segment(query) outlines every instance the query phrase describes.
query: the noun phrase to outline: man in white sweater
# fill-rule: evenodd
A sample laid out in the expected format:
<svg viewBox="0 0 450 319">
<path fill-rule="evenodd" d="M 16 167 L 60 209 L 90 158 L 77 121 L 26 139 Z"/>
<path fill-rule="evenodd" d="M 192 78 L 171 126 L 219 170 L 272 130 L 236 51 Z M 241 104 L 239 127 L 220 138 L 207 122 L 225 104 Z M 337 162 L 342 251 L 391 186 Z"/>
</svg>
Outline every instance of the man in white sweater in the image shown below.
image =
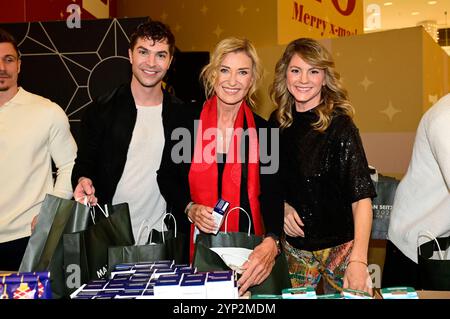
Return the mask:
<svg viewBox="0 0 450 319">
<path fill-rule="evenodd" d="M 383 275 L 382 287 L 403 286 L 417 287 L 418 268 L 417 246 L 433 239 L 424 232 L 428 232 L 437 237 L 450 236 L 450 94 L 447 94 L 425 113 L 420 122 L 417 132 L 412 156 L 408 170 L 397 189 L 390 220 L 388 235 L 389 239 L 386 249 L 386 258 Z"/>
<path fill-rule="evenodd" d="M 34 218 L 38 215 L 42 201 L 47 193 L 68 199 L 72 197 L 72 188 L 70 179 L 76 153 L 76 144 L 71 134 L 67 117 L 63 110 L 56 104 L 45 98 L 28 92 L 18 86 L 17 81 L 21 66 L 21 62 L 15 39 L 8 33 L 0 28 L 0 188 L 0 270 L 17 270 L 31 234 L 31 225 Z M 57 167 L 57 177 L 54 183 L 52 175 L 52 159 Z"/>
</svg>

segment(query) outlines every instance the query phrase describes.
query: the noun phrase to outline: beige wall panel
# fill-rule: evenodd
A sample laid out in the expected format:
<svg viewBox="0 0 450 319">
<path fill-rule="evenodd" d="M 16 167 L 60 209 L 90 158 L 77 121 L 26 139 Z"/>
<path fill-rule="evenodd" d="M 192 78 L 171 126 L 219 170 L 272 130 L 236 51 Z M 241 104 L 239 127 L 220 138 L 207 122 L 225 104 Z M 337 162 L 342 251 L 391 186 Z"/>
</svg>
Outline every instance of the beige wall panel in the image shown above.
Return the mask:
<svg viewBox="0 0 450 319">
<path fill-rule="evenodd" d="M 210 51 L 218 41 L 226 37 L 233 36 L 247 37 L 257 45 L 262 46 L 275 44 L 277 40 L 277 1 L 243 0 L 228 0 L 224 1 L 210 0 L 131 0 L 118 0 L 118 17 L 125 17 L 149 16 L 154 19 L 162 21 L 170 25 L 175 35 L 178 48 L 183 51 Z"/>
<path fill-rule="evenodd" d="M 369 164 L 373 166 L 381 173 L 385 175 L 392 176 L 400 178 L 405 174 L 411 158 L 415 135 L 415 131 L 413 132 L 393 132 L 365 133 L 361 132 L 361 136 L 366 154 Z"/>
<path fill-rule="evenodd" d="M 449 92 L 449 64 L 450 58 L 446 52 L 434 42 L 430 35 L 422 28 L 423 63 L 422 61 L 424 75 L 423 80 L 423 112 L 427 110 L 443 96 Z"/>
<path fill-rule="evenodd" d="M 256 112 L 261 116 L 267 119 L 275 108 L 275 106 L 270 99 L 269 94 L 269 88 L 273 81 L 274 75 L 275 65 L 278 60 L 281 56 L 286 46 L 274 45 L 274 46 L 258 48 L 258 53 L 260 57 L 264 67 L 264 76 L 261 82 L 260 87 L 257 93 L 257 97 L 258 103 Z"/>
<path fill-rule="evenodd" d="M 351 100 L 356 110 L 356 121 L 360 129 L 365 132 L 374 132 L 385 131 L 392 132 L 415 131 L 422 112 L 422 27 L 388 31 L 346 38 L 332 39 L 332 53 L 335 58 L 337 68 L 340 72 L 345 86 L 349 92 Z"/>
</svg>

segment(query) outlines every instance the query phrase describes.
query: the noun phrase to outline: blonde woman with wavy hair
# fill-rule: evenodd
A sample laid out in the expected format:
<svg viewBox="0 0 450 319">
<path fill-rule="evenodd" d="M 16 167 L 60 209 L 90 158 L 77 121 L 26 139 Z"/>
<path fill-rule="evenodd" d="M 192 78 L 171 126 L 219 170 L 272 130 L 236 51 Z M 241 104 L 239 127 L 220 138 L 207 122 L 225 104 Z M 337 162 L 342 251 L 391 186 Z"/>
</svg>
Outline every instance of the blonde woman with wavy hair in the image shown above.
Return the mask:
<svg viewBox="0 0 450 319">
<path fill-rule="evenodd" d="M 182 125 L 193 131 L 191 136 L 196 136 L 191 163 L 174 165 L 170 158 L 170 151 L 174 147 L 168 147 L 164 157 L 166 159 L 158 172 L 158 179 L 161 191 L 167 200 L 168 204 L 183 221 L 190 220 L 190 244 L 191 262 L 195 248 L 192 238 L 196 229 L 208 236 L 215 234 L 218 228 L 224 230 L 224 225 L 217 225 L 212 215 L 213 208 L 220 198 L 230 202 L 229 208 L 242 207 L 248 212 L 251 220 L 250 226 L 244 214 L 232 213 L 228 219 L 228 231 L 237 232 L 246 232 L 250 227 L 253 234 L 266 237 L 257 245 L 243 266 L 244 271 L 238 282 L 240 295 L 244 293 L 253 286 L 258 286 L 270 275 L 277 256 L 281 251 L 278 238 L 282 234 L 283 224 L 283 202 L 279 184 L 279 173 L 262 174 L 261 169 L 268 163 L 261 163 L 259 154 L 267 154 L 268 142 L 260 140 L 259 131 L 264 128 L 271 135 L 268 123 L 252 111 L 255 106 L 255 94 L 262 71 L 259 59 L 255 49 L 249 40 L 231 37 L 219 42 L 211 55 L 210 63 L 205 66 L 201 73 L 207 99 L 203 105 L 199 115 L 194 115 L 190 122 L 199 119 L 197 129 L 190 124 Z M 279 294 L 282 290 L 265 292 Z"/>
<path fill-rule="evenodd" d="M 325 293 L 341 292 L 345 287 L 372 293 L 370 277 L 367 268 L 367 257 L 372 218 L 371 200 L 376 194 L 370 176 L 367 161 L 359 133 L 352 119 L 354 110 L 340 81 L 331 54 L 318 41 L 307 38 L 300 38 L 288 44 L 275 69 L 275 77 L 270 91 L 271 97 L 277 108 L 272 117 L 281 129 L 280 140 L 280 152 L 281 172 L 284 188 L 285 204 L 284 230 L 286 237 L 283 247 L 288 260 L 292 286 L 316 286 L 322 280 Z"/>
<path fill-rule="evenodd" d="M 301 38 L 291 42 L 286 48 L 283 55 L 276 65 L 275 72 L 275 78 L 270 93 L 272 100 L 278 108 L 276 115 L 281 128 L 289 127 L 292 123 L 292 105 L 295 99 L 293 95 L 288 91 L 286 83 L 286 75 L 289 64 L 293 56 L 297 55 L 301 56 L 304 61 L 313 66 L 324 71 L 325 77 L 325 81 L 321 91 L 321 104 L 317 106 L 314 110 L 319 117 L 318 121 L 313 125 L 316 129 L 322 132 L 327 129 L 334 114 L 345 114 L 351 117 L 354 115 L 354 110 L 348 99 L 348 94 L 341 82 L 339 73 L 334 69 L 335 64 L 331 55 L 320 43 L 315 40 L 307 38 Z"/>
</svg>

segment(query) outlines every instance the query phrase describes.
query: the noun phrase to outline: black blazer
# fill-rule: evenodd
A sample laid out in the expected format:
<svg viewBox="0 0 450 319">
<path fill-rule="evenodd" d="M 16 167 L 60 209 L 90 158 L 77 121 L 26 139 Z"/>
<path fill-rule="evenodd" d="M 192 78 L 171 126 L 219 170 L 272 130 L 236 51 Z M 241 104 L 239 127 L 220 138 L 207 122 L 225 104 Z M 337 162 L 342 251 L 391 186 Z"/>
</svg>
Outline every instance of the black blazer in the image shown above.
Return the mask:
<svg viewBox="0 0 450 319">
<path fill-rule="evenodd" d="M 131 90 L 130 83 L 120 86 L 107 95 L 101 97 L 88 107 L 83 115 L 79 133 L 77 158 L 72 173 L 72 184 L 75 188 L 80 177 L 87 177 L 91 179 L 95 188 L 97 197 L 100 203 L 111 203 L 113 197 L 125 166 L 129 146 L 136 121 L 137 113 L 135 102 Z M 177 109 L 183 109 L 185 106 L 183 102 L 164 91 L 162 111 L 162 118 L 165 140 L 169 140 L 175 113 L 179 113 Z"/>
</svg>

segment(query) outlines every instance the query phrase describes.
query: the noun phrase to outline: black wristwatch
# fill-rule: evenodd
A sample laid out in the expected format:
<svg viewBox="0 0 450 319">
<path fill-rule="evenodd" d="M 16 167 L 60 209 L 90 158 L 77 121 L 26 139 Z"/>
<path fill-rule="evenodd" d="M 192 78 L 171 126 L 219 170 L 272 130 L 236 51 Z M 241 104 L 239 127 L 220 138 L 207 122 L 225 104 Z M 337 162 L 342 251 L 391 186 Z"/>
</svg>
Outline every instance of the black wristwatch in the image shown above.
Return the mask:
<svg viewBox="0 0 450 319">
<path fill-rule="evenodd" d="M 281 246 L 279 236 L 275 235 L 277 234 L 272 233 L 268 233 L 265 235 L 265 239 L 266 237 L 270 237 L 275 241 L 277 248 L 277 254 L 278 256 L 281 252 Z"/>
</svg>

